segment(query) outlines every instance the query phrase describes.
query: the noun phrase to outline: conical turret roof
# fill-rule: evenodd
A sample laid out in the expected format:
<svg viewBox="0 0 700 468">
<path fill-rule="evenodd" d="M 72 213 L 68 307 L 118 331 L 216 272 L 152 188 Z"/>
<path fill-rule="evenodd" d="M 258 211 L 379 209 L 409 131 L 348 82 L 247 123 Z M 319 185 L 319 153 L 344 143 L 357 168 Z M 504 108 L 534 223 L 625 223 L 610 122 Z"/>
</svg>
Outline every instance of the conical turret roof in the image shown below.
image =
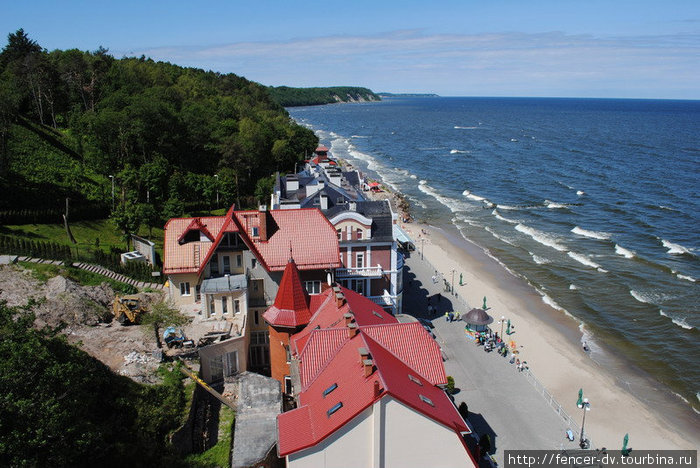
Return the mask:
<svg viewBox="0 0 700 468">
<path fill-rule="evenodd" d="M 309 297 L 300 279 L 299 272 L 293 259 L 291 257 L 284 270 L 278 291 L 273 305 L 268 308 L 263 317 L 270 325 L 278 327 L 294 328 L 308 324 L 311 318 L 311 314 L 309 308 Z"/>
</svg>

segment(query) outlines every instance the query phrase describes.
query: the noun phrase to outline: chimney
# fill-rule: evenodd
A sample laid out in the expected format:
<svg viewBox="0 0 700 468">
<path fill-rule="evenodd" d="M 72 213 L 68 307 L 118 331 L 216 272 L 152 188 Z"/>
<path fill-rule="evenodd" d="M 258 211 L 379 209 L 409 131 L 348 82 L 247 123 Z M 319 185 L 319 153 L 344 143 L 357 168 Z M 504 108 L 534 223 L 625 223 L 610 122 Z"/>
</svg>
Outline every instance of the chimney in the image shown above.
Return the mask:
<svg viewBox="0 0 700 468">
<path fill-rule="evenodd" d="M 323 210 L 327 210 L 328 208 L 328 196 L 325 194 L 321 194 L 320 197 L 320 209 Z"/>
<path fill-rule="evenodd" d="M 356 336 L 358 331 L 356 323 L 351 323 L 347 325 L 349 332 L 349 337 L 352 338 Z"/>
<path fill-rule="evenodd" d="M 362 361 L 362 362 L 364 370 L 364 377 L 368 377 L 372 375 L 374 368 L 374 364 L 372 359 L 366 359 Z"/>
<path fill-rule="evenodd" d="M 345 313 L 343 317 L 344 317 L 346 326 L 353 322 L 354 321 L 353 314 L 351 313 Z"/>
<path fill-rule="evenodd" d="M 370 354 L 366 347 L 361 347 L 357 349 L 359 353 L 361 358 L 361 362 L 365 361 L 365 360 L 369 359 Z"/>
<path fill-rule="evenodd" d="M 295 191 L 299 189 L 299 183 L 298 179 L 296 175 L 289 175 L 285 177 L 287 196 L 289 196 L 289 192 L 291 192 Z"/>
<path fill-rule="evenodd" d="M 381 387 L 380 389 L 380 385 L 379 381 L 374 380 L 374 394 L 375 398 L 381 395 L 382 391 Z"/>
<path fill-rule="evenodd" d="M 340 293 L 336 293 L 336 304 L 338 309 L 342 307 L 345 304 L 346 300 L 344 295 L 341 291 Z"/>
<path fill-rule="evenodd" d="M 260 241 L 268 241 L 267 230 L 267 220 L 268 214 L 266 205 L 261 205 L 258 214 L 258 224 L 259 237 Z"/>
</svg>

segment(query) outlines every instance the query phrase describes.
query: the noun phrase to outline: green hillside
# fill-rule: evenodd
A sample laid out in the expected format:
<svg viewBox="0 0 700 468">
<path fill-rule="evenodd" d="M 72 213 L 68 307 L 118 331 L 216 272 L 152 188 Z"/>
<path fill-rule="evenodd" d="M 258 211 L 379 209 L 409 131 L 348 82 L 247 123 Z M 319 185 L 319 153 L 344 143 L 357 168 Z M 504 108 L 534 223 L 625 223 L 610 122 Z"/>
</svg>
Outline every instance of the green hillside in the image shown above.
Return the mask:
<svg viewBox="0 0 700 468">
<path fill-rule="evenodd" d="M 112 207 L 112 175 L 115 189 L 113 218 L 120 218 L 123 229 L 136 220 L 125 219 L 134 216 L 160 226 L 165 219 L 196 209 L 214 209 L 218 193 L 220 208 L 235 203 L 254 207 L 257 198 L 264 201 L 271 174 L 289 170 L 315 148 L 319 140 L 311 131 L 294 123 L 281 105 L 272 99 L 267 88 L 234 74 L 223 74 L 154 61 L 145 57 L 116 59 L 101 47 L 91 53 L 74 49 L 47 51 L 21 30 L 8 35 L 8 42 L 0 53 L 0 188 L 4 195 L 0 199 L 0 210 L 31 210 L 62 207 L 69 196 L 73 207 L 96 206 L 108 215 Z"/>
<path fill-rule="evenodd" d="M 329 87 L 297 88 L 281 86 L 268 88 L 273 99 L 282 106 L 289 107 L 311 105 L 320 105 L 341 102 L 352 102 L 375 101 L 382 100 L 379 96 L 369 89 L 360 87 Z"/>
</svg>

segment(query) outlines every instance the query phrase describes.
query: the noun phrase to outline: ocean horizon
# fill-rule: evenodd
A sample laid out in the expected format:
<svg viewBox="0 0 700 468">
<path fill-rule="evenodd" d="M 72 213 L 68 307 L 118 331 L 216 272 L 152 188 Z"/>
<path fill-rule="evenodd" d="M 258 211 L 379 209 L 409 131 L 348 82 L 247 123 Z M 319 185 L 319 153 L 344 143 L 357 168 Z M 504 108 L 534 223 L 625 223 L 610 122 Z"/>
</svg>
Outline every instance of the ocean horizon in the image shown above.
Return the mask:
<svg viewBox="0 0 700 468">
<path fill-rule="evenodd" d="M 652 99 L 486 97 L 396 97 L 377 102 L 288 108 L 293 119 L 314 130 L 332 154 L 408 197 L 415 220 L 457 232 L 484 250 L 510 272 L 528 282 L 546 304 L 579 320 L 582 340 L 592 346 L 592 356 L 604 365 L 606 352 L 646 373 L 696 413 L 700 410 L 700 371 L 696 363 L 700 345 L 700 291 L 696 280 L 700 277 L 700 244 L 698 198 L 698 158 L 700 154 L 700 101 Z"/>
</svg>

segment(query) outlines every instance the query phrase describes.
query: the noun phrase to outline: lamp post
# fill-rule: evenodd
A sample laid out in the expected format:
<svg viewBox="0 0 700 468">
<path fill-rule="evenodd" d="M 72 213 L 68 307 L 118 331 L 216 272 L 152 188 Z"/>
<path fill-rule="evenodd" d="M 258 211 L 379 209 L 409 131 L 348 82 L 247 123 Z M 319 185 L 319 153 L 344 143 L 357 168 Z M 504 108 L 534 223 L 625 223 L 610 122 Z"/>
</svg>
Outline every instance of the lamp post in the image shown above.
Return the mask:
<svg viewBox="0 0 700 468">
<path fill-rule="evenodd" d="M 218 210 L 219 202 L 219 186 L 218 179 L 219 181 L 219 176 L 220 175 L 216 174 L 214 176 L 216 180 L 216 206 Z"/>
<path fill-rule="evenodd" d="M 579 391 L 579 398 L 577 404 L 577 406 L 583 410 L 583 416 L 581 430 L 579 446 L 583 449 L 588 449 L 590 445 L 590 441 L 584 438 L 585 415 L 587 411 L 590 411 L 590 403 L 588 399 L 583 397 L 583 392 L 581 388 Z"/>
<path fill-rule="evenodd" d="M 111 180 L 111 186 L 112 206 L 112 211 L 114 211 L 115 199 L 115 194 L 114 189 L 115 191 L 114 182 L 114 177 L 113 175 L 109 175 L 109 177 Z"/>
<path fill-rule="evenodd" d="M 454 283 L 455 269 L 452 269 L 451 271 L 452 275 L 451 294 L 454 295 Z"/>
<path fill-rule="evenodd" d="M 421 260 L 423 260 L 424 256 L 424 238 L 421 238 Z"/>
<path fill-rule="evenodd" d="M 501 327 L 501 332 L 499 336 L 503 339 L 502 337 L 503 333 L 503 325 L 506 317 L 502 316 L 500 321 Z"/>
</svg>

